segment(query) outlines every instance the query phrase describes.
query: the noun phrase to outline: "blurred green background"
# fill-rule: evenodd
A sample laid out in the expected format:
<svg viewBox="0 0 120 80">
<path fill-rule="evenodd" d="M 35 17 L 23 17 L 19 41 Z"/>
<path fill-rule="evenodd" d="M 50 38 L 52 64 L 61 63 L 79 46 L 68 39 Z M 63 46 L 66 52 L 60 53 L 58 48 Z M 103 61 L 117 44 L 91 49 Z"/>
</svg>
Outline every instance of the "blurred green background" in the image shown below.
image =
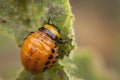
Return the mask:
<svg viewBox="0 0 120 80">
<path fill-rule="evenodd" d="M 73 14 L 74 14 L 75 19 L 74 22 L 74 28 L 76 41 L 77 47 L 75 51 L 73 52 L 74 54 L 72 62 L 76 64 L 77 68 L 72 72 L 70 73 L 72 74 L 76 77 L 80 79 L 81 78 L 84 80 L 120 80 L 120 76 L 119 78 L 120 72 L 120 25 L 120 1 L 118 0 L 70 0 L 71 5 Z M 5 80 L 9 80 L 13 78 L 14 74 L 15 76 L 21 68 L 22 66 L 20 60 L 20 51 L 15 42 L 15 40 L 9 36 L 3 35 L 5 34 L 0 33 L 0 77 Z"/>
</svg>

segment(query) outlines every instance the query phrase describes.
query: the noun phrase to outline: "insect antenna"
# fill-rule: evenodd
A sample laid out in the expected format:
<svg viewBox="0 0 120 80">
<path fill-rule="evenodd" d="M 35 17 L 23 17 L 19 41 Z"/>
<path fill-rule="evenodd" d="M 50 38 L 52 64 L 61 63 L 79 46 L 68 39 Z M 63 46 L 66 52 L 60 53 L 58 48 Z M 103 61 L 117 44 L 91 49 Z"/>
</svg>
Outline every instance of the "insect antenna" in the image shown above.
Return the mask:
<svg viewBox="0 0 120 80">
<path fill-rule="evenodd" d="M 51 15 L 48 19 L 47 25 L 48 24 L 50 24 L 52 17 Z"/>
</svg>

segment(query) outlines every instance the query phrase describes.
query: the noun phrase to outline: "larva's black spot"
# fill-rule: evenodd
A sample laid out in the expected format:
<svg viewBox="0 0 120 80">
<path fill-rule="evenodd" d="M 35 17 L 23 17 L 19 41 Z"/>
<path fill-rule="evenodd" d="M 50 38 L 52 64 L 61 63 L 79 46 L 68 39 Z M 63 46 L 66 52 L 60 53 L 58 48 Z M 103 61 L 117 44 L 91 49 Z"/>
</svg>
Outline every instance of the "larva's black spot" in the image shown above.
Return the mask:
<svg viewBox="0 0 120 80">
<path fill-rule="evenodd" d="M 50 50 L 52 51 L 50 52 L 55 53 L 55 50 L 53 49 Z"/>
<path fill-rule="evenodd" d="M 44 69 L 43 70 L 49 69 L 47 68 L 49 67 L 44 67 Z"/>
<path fill-rule="evenodd" d="M 49 61 L 48 61 L 44 64 L 47 65 L 51 62 Z"/>
<path fill-rule="evenodd" d="M 51 62 L 53 63 L 57 62 L 55 61 Z"/>
<path fill-rule="evenodd" d="M 55 48 L 59 45 L 57 44 L 59 43 L 55 42 Z"/>
<path fill-rule="evenodd" d="M 52 59 L 53 57 L 53 55 L 49 55 L 48 59 Z"/>
<path fill-rule="evenodd" d="M 54 58 L 57 59 L 59 57 L 57 56 Z"/>
</svg>

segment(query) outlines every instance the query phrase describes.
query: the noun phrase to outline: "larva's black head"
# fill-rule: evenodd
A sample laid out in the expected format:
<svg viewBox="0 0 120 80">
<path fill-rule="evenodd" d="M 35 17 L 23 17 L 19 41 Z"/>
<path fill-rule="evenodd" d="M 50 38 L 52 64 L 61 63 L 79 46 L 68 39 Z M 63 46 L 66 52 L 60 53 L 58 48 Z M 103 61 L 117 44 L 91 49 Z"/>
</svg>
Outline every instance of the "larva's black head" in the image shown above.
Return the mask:
<svg viewBox="0 0 120 80">
<path fill-rule="evenodd" d="M 44 26 L 39 29 L 40 30 L 44 32 L 49 35 L 52 39 L 57 39 L 55 38 L 59 39 L 60 37 L 60 33 L 59 29 L 55 26 L 51 24 L 44 24 L 46 25 L 42 25 Z"/>
<path fill-rule="evenodd" d="M 60 29 L 59 31 L 58 27 L 54 26 L 56 25 L 50 24 L 50 23 L 52 16 L 50 16 L 47 23 L 44 23 L 43 27 L 42 27 L 38 30 L 41 30 L 47 34 L 53 39 L 57 39 L 55 38 L 59 39 L 60 37 Z"/>
</svg>

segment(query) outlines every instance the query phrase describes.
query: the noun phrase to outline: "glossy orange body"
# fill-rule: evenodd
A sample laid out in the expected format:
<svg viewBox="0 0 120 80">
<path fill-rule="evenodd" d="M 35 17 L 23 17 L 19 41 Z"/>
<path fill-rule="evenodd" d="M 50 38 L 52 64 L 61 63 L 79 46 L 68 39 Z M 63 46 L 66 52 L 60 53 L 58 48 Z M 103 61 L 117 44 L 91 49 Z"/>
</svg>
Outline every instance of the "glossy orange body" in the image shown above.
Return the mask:
<svg viewBox="0 0 120 80">
<path fill-rule="evenodd" d="M 52 66 L 54 62 L 55 63 L 56 62 L 58 55 L 58 46 L 56 45 L 56 41 L 53 39 L 47 34 L 46 33 L 39 30 L 40 31 L 37 31 L 29 35 L 28 36 L 23 43 L 22 47 L 21 48 L 21 60 L 23 64 L 23 65 L 26 69 L 32 73 L 36 73 L 36 74 L 44 71 Z"/>
</svg>

